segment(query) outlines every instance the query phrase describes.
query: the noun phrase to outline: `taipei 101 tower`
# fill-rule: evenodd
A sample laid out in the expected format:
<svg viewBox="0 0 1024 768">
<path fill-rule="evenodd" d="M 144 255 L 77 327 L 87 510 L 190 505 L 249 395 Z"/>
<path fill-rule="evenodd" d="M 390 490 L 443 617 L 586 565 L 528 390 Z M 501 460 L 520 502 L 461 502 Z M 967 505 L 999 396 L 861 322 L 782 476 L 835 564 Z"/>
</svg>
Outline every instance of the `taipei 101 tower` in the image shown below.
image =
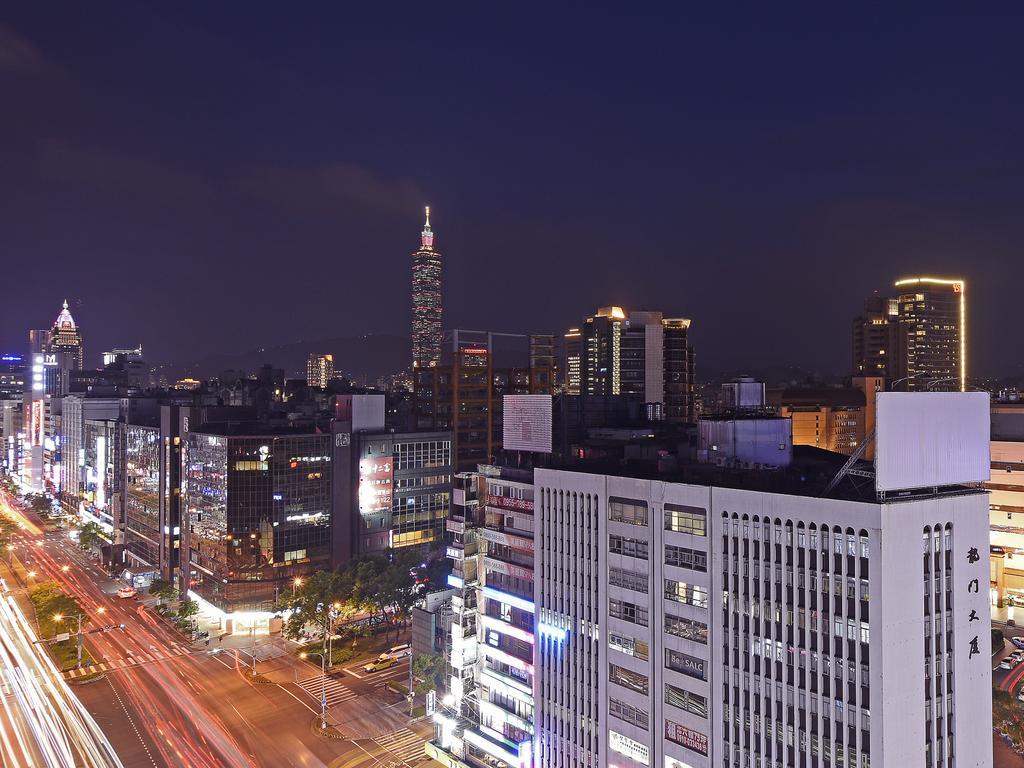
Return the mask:
<svg viewBox="0 0 1024 768">
<path fill-rule="evenodd" d="M 426 209 L 426 221 L 421 234 L 421 247 L 412 254 L 412 296 L 413 310 L 412 333 L 413 368 L 436 367 L 440 361 L 442 333 L 441 266 L 442 254 L 434 248 L 433 241 L 434 236 L 430 224 L 430 210 L 429 205 Z"/>
</svg>

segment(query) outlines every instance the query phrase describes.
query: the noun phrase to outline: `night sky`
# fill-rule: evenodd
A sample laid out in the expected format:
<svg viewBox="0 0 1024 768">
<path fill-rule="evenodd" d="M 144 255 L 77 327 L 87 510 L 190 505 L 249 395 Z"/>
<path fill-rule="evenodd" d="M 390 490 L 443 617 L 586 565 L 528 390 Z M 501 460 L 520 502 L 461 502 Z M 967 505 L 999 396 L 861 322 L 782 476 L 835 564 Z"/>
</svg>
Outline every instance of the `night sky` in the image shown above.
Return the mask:
<svg viewBox="0 0 1024 768">
<path fill-rule="evenodd" d="M 87 366 L 107 347 L 144 343 L 152 363 L 323 337 L 408 333 L 410 258 L 429 202 L 438 246 L 445 256 L 445 327 L 561 332 L 601 305 L 616 304 L 692 317 L 699 368 L 793 364 L 824 373 L 848 372 L 850 322 L 869 293 L 914 272 L 968 279 L 972 374 L 1023 374 L 1024 114 L 1020 16 L 944 15 L 931 4 L 899 15 L 886 4 L 842 14 L 834 4 L 729 6 L 715 12 L 679 2 L 660 10 L 641 4 L 513 4 L 471 3 L 4 3 L 0 24 L 0 348 L 21 350 L 29 327 L 49 327 L 67 296 L 85 335 Z"/>
</svg>

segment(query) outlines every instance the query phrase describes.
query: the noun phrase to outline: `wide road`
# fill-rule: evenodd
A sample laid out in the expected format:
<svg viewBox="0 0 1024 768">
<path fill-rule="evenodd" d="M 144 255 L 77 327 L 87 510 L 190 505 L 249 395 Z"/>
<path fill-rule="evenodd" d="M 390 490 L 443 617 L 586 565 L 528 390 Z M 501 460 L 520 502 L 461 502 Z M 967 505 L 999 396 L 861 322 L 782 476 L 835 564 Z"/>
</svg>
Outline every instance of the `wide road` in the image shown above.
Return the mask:
<svg viewBox="0 0 1024 768">
<path fill-rule="evenodd" d="M 16 542 L 18 556 L 28 558 L 34 581 L 52 579 L 61 583 L 67 592 L 77 598 L 90 620 L 87 628 L 125 625 L 121 628 L 86 635 L 86 647 L 105 668 L 102 680 L 74 686 L 75 692 L 107 734 L 127 768 L 232 768 L 272 766 L 299 766 L 309 768 L 327 766 L 346 753 L 364 751 L 352 742 L 319 738 L 310 727 L 318 710 L 276 685 L 257 685 L 246 674 L 248 660 L 231 651 L 216 656 L 194 648 L 162 619 L 133 600 L 120 600 L 114 595 L 115 587 L 65 536 L 57 534 L 35 535 L 26 527 Z M 37 524 L 28 514 L 11 507 L 10 513 Z M 9 500 L 0 498 L 0 505 L 9 506 Z"/>
<path fill-rule="evenodd" d="M 74 695 L 40 644 L 31 624 L 23 613 L 4 579 L 0 579 L 0 710 L 0 765 L 10 768 L 33 766 L 52 768 L 72 768 L 79 765 L 100 768 L 121 768 L 122 764 L 112 746 L 98 725 Z"/>
</svg>

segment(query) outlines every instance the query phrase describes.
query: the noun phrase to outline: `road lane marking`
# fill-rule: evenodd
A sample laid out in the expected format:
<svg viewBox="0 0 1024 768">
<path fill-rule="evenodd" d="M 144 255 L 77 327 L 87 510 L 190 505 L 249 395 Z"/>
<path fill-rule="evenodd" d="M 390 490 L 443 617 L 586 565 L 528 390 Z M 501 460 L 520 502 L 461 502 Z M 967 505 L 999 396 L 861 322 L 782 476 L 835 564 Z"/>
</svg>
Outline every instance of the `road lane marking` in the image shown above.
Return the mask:
<svg viewBox="0 0 1024 768">
<path fill-rule="evenodd" d="M 383 748 L 403 761 L 407 763 L 414 759 L 423 755 L 425 738 L 408 728 L 403 728 L 372 739 Z"/>
</svg>

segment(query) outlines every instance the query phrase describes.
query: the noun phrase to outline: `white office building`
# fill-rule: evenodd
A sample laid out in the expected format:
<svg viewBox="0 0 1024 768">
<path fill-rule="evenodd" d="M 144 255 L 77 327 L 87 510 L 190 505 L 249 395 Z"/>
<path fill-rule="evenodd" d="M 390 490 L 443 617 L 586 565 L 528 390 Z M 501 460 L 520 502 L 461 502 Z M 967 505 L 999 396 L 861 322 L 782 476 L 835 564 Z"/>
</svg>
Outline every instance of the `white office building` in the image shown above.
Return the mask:
<svg viewBox="0 0 1024 768">
<path fill-rule="evenodd" d="M 796 456 L 791 468 L 754 470 L 708 466 L 675 476 L 640 477 L 538 468 L 534 474 L 535 618 L 532 763 L 523 751 L 495 763 L 448 751 L 448 766 L 484 766 L 723 768 L 991 767 L 991 680 L 987 552 L 988 400 L 974 393 L 880 394 L 874 466 L 850 461 L 848 477 L 822 494 L 821 465 Z M 456 718 L 449 721 L 449 737 L 461 730 Z"/>
</svg>

